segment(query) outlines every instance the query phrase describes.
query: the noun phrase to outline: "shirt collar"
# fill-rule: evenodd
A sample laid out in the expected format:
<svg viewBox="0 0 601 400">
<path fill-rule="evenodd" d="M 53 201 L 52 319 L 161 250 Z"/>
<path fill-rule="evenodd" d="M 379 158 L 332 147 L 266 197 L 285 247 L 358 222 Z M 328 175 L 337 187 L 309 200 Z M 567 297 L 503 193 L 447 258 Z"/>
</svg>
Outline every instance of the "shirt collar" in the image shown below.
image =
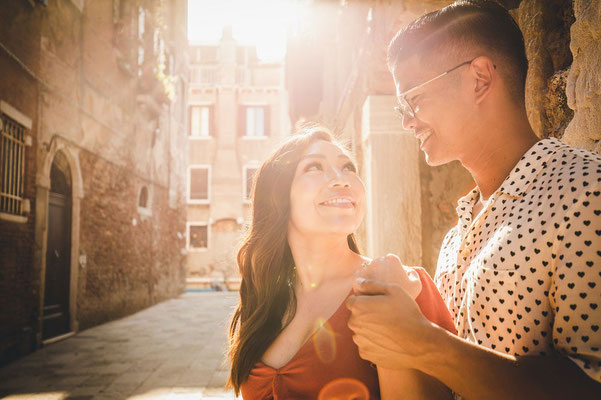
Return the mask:
<svg viewBox="0 0 601 400">
<path fill-rule="evenodd" d="M 472 216 L 473 218 L 472 212 L 473 208 L 480 196 L 480 191 L 477 186 L 470 190 L 466 195 L 459 199 L 457 208 L 456 209 L 457 214 L 461 223 L 460 226 L 460 231 L 464 232 L 467 227 L 471 224 Z"/>
<path fill-rule="evenodd" d="M 559 148 L 567 146 L 554 138 L 547 138 L 539 141 L 532 146 L 522 157 L 504 181 L 500 188 L 496 192 L 501 192 L 510 196 L 519 197 L 523 196 L 528 190 L 534 182 L 539 173 L 545 168 L 548 160 Z M 456 211 L 461 223 L 460 227 L 461 232 L 470 225 L 473 217 L 472 212 L 473 208 L 480 196 L 480 191 L 478 185 L 471 190 L 466 195 L 459 199 Z"/>
<path fill-rule="evenodd" d="M 547 138 L 539 141 L 532 146 L 522 157 L 504 181 L 498 191 L 511 196 L 518 197 L 522 197 L 532 185 L 541 171 L 545 168 L 550 157 L 560 148 L 567 146 L 554 138 Z"/>
</svg>

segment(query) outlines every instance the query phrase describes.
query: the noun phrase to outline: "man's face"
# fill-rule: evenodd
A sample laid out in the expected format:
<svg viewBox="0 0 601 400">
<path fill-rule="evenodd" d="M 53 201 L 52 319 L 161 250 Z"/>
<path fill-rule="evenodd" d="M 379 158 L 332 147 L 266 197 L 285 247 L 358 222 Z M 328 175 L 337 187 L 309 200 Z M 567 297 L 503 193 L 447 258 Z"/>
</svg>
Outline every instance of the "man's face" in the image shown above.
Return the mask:
<svg viewBox="0 0 601 400">
<path fill-rule="evenodd" d="M 466 65 L 409 93 L 405 97 L 415 112 L 415 116 L 404 115 L 403 124 L 405 129 L 412 130 L 419 141 L 421 150 L 425 153 L 427 163 L 432 166 L 441 165 L 456 160 L 460 160 L 471 151 L 476 143 L 470 138 L 469 119 L 470 104 L 469 91 L 469 65 Z M 416 55 L 398 64 L 393 74 L 396 88 L 398 95 L 437 76 L 455 66 L 453 61 L 442 60 L 438 63 L 422 63 Z"/>
</svg>

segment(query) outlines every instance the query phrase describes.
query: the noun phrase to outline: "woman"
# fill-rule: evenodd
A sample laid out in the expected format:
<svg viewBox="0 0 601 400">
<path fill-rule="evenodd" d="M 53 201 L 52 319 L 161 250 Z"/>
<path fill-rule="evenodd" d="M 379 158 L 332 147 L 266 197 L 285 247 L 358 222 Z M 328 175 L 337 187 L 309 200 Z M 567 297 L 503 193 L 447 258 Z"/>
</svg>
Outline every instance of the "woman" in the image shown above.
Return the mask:
<svg viewBox="0 0 601 400">
<path fill-rule="evenodd" d="M 360 358 L 347 324 L 349 313 L 344 304 L 352 289 L 353 274 L 370 260 L 360 255 L 353 233 L 361 223 L 365 210 L 365 191 L 354 164 L 341 147 L 333 143 L 331 135 L 323 129 L 311 129 L 289 139 L 266 160 L 256 174 L 252 197 L 252 222 L 248 233 L 239 251 L 237 260 L 241 275 L 240 300 L 230 326 L 230 356 L 232 365 L 229 384 L 246 399 L 310 399 L 339 397 L 379 399 L 381 393 L 383 398 L 404 398 L 397 393 L 407 387 L 412 398 L 447 398 L 451 395 L 441 383 L 415 370 L 397 371 L 380 371 L 380 382 L 375 366 Z M 423 289 L 416 301 L 421 304 L 426 302 L 433 315 L 445 315 L 432 321 L 453 330 L 450 316 L 432 282 L 423 270 L 419 273 Z"/>
</svg>

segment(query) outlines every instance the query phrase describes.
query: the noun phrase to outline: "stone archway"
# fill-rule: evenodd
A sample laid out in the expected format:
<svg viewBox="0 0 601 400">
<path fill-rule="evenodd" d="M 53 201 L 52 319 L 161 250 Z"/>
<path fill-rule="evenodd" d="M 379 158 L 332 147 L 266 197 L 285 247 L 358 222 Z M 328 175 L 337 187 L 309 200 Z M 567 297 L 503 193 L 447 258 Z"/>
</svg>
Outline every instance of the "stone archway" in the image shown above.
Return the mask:
<svg viewBox="0 0 601 400">
<path fill-rule="evenodd" d="M 39 347 L 43 342 L 43 323 L 46 283 L 48 240 L 51 192 L 56 190 L 51 187 L 51 177 L 53 172 L 57 177 L 57 168 L 64 175 L 68 170 L 69 178 L 69 192 L 65 199 L 69 206 L 69 214 L 65 217 L 69 225 L 66 230 L 69 234 L 67 246 L 69 250 L 68 259 L 68 332 L 48 341 L 52 341 L 77 332 L 79 327 L 77 315 L 77 296 L 79 269 L 80 264 L 85 265 L 85 257 L 80 257 L 79 240 L 80 212 L 80 203 L 83 196 L 83 183 L 79 161 L 78 149 L 66 140 L 55 135 L 50 142 L 41 167 L 38 171 L 36 179 L 35 242 L 34 264 L 40 279 L 40 292 L 37 342 Z"/>
</svg>

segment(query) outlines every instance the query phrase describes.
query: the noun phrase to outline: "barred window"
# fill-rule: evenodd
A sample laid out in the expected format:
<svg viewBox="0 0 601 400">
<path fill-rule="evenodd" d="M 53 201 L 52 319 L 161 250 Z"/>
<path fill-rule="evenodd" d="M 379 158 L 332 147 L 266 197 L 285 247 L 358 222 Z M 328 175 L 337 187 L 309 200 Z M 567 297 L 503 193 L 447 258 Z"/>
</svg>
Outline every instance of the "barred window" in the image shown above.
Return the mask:
<svg viewBox="0 0 601 400">
<path fill-rule="evenodd" d="M 23 204 L 24 181 L 25 169 L 25 151 L 26 141 L 25 127 L 21 125 L 6 115 L 1 113 L 0 132 L 0 212 L 19 216 L 24 215 Z"/>
<path fill-rule="evenodd" d="M 189 229 L 188 234 L 188 248 L 191 250 L 200 250 L 208 248 L 208 225 L 201 223 L 191 223 L 187 225 Z"/>
</svg>

